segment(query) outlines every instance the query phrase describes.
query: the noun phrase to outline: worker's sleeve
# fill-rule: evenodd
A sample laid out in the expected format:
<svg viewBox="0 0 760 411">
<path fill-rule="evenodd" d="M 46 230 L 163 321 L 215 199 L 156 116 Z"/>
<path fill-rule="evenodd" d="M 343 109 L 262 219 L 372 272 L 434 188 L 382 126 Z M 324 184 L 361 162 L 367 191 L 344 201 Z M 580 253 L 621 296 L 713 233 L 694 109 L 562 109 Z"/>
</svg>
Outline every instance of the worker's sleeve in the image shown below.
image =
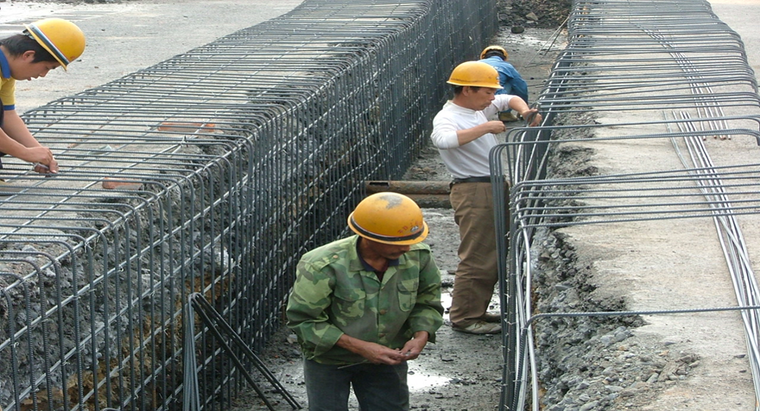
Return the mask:
<svg viewBox="0 0 760 411">
<path fill-rule="evenodd" d="M 296 278 L 286 309 L 287 326 L 293 330 L 298 337 L 305 355 L 310 359 L 325 353 L 334 346 L 343 333 L 340 329 L 330 323 L 327 309 L 331 305 L 335 281 L 334 276 L 329 274 L 330 268 L 318 269 L 302 259 L 298 264 Z"/>
<path fill-rule="evenodd" d="M 517 77 L 513 78 L 511 82 L 512 88 L 512 94 L 516 95 L 521 98 L 527 103 L 529 102 L 528 97 L 528 88 L 527 84 L 521 77 L 517 76 Z"/>
<path fill-rule="evenodd" d="M 503 81 L 502 85 L 507 83 L 511 88 L 508 94 L 516 95 L 528 103 L 528 87 L 526 82 L 515 68 L 507 63 L 500 71 L 500 81 Z"/>
<path fill-rule="evenodd" d="M 433 130 L 431 136 L 432 142 L 436 148 L 444 150 L 459 147 L 459 143 L 457 133 L 458 128 L 456 123 L 440 113 L 433 119 Z"/>
<path fill-rule="evenodd" d="M 488 107 L 486 107 L 483 111 L 487 118 L 490 118 L 495 115 L 499 112 L 511 109 L 509 108 L 509 102 L 514 96 L 510 94 L 502 94 L 494 96 L 495 98 Z"/>
<path fill-rule="evenodd" d="M 429 335 L 429 341 L 435 343 L 435 333 L 441 326 L 443 322 L 442 316 L 443 312 L 443 308 L 441 302 L 441 280 L 440 271 L 436 265 L 429 249 L 420 251 L 420 260 L 419 287 L 415 305 L 412 310 L 408 319 L 409 328 L 413 334 L 419 331 L 427 331 Z"/>
<path fill-rule="evenodd" d="M 15 88 L 16 81 L 13 79 L 0 79 L 0 96 L 0 100 L 2 100 L 3 108 L 5 111 L 15 110 L 15 94 L 16 86 Z"/>
</svg>

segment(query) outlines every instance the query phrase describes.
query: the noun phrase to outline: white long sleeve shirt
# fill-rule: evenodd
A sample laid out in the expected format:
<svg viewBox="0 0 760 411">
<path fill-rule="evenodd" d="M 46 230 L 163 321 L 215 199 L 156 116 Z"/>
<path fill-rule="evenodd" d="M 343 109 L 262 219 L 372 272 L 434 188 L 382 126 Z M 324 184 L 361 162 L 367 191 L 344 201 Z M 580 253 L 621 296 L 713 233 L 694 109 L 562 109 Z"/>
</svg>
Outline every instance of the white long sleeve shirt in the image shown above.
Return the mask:
<svg viewBox="0 0 760 411">
<path fill-rule="evenodd" d="M 488 133 L 466 144 L 459 146 L 457 131 L 471 128 L 487 122 L 488 118 L 501 111 L 508 109 L 508 104 L 513 95 L 496 95 L 492 103 L 484 110 L 478 111 L 462 107 L 449 101 L 435 117 L 433 121 L 433 131 L 430 138 L 438 149 L 444 163 L 453 178 L 483 177 L 490 175 L 489 162 L 489 152 L 498 142 L 494 134 Z"/>
</svg>

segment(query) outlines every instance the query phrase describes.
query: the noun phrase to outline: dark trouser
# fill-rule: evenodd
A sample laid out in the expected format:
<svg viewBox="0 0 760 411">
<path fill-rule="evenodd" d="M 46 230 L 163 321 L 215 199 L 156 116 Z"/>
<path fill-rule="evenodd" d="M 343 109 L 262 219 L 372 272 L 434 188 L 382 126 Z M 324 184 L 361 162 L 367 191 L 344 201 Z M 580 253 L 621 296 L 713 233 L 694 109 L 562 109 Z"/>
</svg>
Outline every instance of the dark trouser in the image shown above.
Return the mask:
<svg viewBox="0 0 760 411">
<path fill-rule="evenodd" d="M 304 374 L 310 411 L 348 411 L 348 401 L 351 385 L 359 403 L 361 411 L 409 411 L 409 395 L 407 383 L 408 366 L 405 362 L 395 366 L 370 364 L 360 364 L 349 366 L 326 365 L 318 363 L 312 360 L 304 360 Z"/>
<path fill-rule="evenodd" d="M 456 184 L 451 187 L 450 200 L 455 212 L 455 220 L 460 230 L 460 245 L 458 251 L 460 262 L 456 271 L 450 311 L 450 319 L 453 324 L 460 327 L 466 327 L 484 315 L 490 303 L 498 277 L 497 270 L 497 250 L 492 187 L 490 183 L 477 182 Z"/>
</svg>

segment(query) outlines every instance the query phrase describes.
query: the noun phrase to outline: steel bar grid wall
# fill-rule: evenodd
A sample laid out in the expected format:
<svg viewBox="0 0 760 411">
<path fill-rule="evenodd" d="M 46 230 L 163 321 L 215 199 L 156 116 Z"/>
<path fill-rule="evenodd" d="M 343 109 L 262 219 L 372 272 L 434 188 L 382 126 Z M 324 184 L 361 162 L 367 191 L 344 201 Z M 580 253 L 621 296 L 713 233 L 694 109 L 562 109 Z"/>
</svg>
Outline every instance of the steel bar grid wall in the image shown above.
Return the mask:
<svg viewBox="0 0 760 411">
<path fill-rule="evenodd" d="M 561 362 L 562 349 L 555 353 L 542 351 L 535 337 L 537 327 L 550 323 L 556 328 L 562 317 L 635 316 L 645 312 L 550 312 L 548 304 L 536 308 L 536 264 L 543 242 L 553 230 L 576 226 L 644 224 L 654 230 L 666 230 L 673 221 L 701 219 L 715 224 L 735 284 L 738 307 L 757 307 L 760 297 L 736 218 L 755 218 L 759 214 L 760 164 L 755 161 L 714 165 L 704 141 L 738 140 L 754 150 L 760 143 L 760 106 L 755 75 L 748 64 L 741 38 L 713 14 L 707 1 L 608 1 L 575 1 L 568 23 L 568 47 L 561 53 L 537 102 L 546 119 L 541 127 L 512 129 L 506 141 L 491 153 L 492 181 L 512 183 L 508 192 L 503 184 L 494 184 L 499 245 L 501 299 L 507 330 L 504 334 L 504 381 L 500 410 L 542 409 L 557 405 L 542 403 L 541 392 L 551 388 L 538 374 L 554 361 Z M 638 152 L 644 149 L 666 151 L 674 164 L 664 160 L 658 169 L 640 169 L 633 159 L 624 171 L 616 171 L 592 163 L 574 170 L 563 160 L 575 150 L 602 151 L 605 156 L 635 159 Z M 760 324 L 754 310 L 742 310 L 750 362 L 758 393 Z M 671 307 L 686 312 L 693 307 Z M 668 314 L 654 310 L 645 314 Z M 561 261 L 565 255 L 551 257 Z"/>
<path fill-rule="evenodd" d="M 0 321 L 0 406 L 5 410 L 98 410 L 109 407 L 127 410 L 175 410 L 182 407 L 183 355 L 197 360 L 201 404 L 204 409 L 226 409 L 244 383 L 211 333 L 195 320 L 195 353 L 183 353 L 183 307 L 191 293 L 201 293 L 254 350 L 260 350 L 278 325 L 300 254 L 345 234 L 346 216 L 363 195 L 364 181 L 399 178 L 416 157 L 429 133 L 432 117 L 446 99 L 443 84 L 452 67 L 472 55 L 498 31 L 494 1 L 472 0 L 308 0 L 290 13 L 226 37 L 120 79 L 27 112 L 24 117 L 35 136 L 54 151 L 62 169 L 54 178 L 30 173 L 28 165 L 8 158 L 0 176 L 23 191 L 0 201 Z"/>
</svg>

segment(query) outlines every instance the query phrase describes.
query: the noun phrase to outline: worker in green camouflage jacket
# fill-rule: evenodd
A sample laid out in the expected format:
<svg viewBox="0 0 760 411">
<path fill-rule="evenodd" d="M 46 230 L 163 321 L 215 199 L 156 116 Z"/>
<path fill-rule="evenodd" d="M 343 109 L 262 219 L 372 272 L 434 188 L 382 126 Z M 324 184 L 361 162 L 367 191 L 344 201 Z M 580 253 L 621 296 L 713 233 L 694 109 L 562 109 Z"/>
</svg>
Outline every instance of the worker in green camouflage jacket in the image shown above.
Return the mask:
<svg viewBox="0 0 760 411">
<path fill-rule="evenodd" d="M 434 343 L 436 330 L 442 325 L 442 307 L 440 299 L 440 274 L 428 246 L 421 243 L 429 233 L 421 211 L 413 200 L 401 194 L 387 192 L 372 195 L 364 199 L 349 217 L 348 225 L 357 235 L 333 242 L 306 253 L 299 262 L 294 286 L 286 310 L 288 325 L 296 333 L 304 355 L 304 374 L 310 411 L 347 411 L 351 385 L 363 411 L 409 410 L 409 396 L 406 378 L 408 370 L 407 361 L 417 358 L 429 340 Z"/>
</svg>

